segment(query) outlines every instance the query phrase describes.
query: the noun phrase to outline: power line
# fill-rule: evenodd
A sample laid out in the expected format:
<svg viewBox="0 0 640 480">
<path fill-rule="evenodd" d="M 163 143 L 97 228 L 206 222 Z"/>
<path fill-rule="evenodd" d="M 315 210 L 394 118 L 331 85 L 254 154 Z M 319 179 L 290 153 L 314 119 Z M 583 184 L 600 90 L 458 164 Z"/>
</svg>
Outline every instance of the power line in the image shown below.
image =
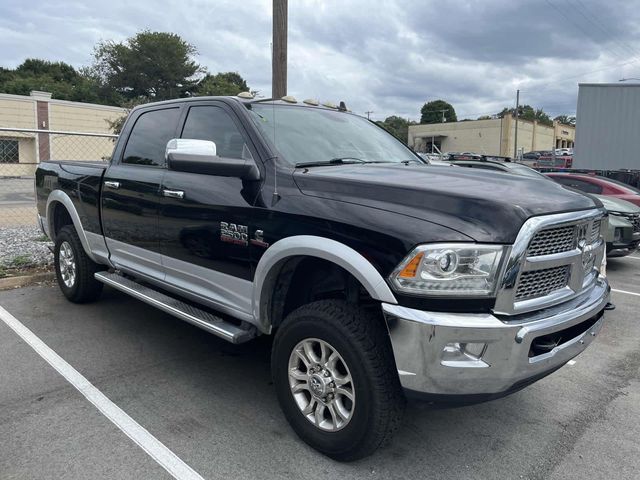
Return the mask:
<svg viewBox="0 0 640 480">
<path fill-rule="evenodd" d="M 592 36 L 590 31 L 585 29 L 578 23 L 558 7 L 549 0 L 545 0 L 546 3 L 557 11 L 568 21 L 587 36 L 591 40 L 595 42 L 593 43 L 599 44 L 600 42 Z M 620 54 L 615 52 L 608 47 L 603 46 L 616 56 L 620 56 Z"/>
<path fill-rule="evenodd" d="M 614 34 L 607 28 L 598 21 L 598 17 L 592 13 L 582 1 L 583 0 L 576 0 L 582 7 L 585 13 L 579 12 L 583 16 L 588 19 L 586 15 L 588 13 L 591 19 L 590 21 L 601 29 L 606 34 L 617 44 L 625 48 L 636 58 L 640 53 L 628 43 L 616 39 Z"/>
</svg>

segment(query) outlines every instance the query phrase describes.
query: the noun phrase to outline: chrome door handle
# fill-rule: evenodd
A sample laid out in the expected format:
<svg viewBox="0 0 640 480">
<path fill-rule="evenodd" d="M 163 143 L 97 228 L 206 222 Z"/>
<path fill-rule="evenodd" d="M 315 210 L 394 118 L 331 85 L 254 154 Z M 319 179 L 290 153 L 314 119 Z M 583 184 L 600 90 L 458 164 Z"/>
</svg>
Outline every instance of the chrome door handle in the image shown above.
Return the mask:
<svg viewBox="0 0 640 480">
<path fill-rule="evenodd" d="M 181 199 L 185 198 L 184 197 L 184 191 L 172 190 L 163 189 L 161 194 L 165 197 Z"/>
<path fill-rule="evenodd" d="M 120 187 L 120 182 L 114 181 L 104 181 L 104 186 L 108 188 L 115 189 L 121 188 Z"/>
</svg>

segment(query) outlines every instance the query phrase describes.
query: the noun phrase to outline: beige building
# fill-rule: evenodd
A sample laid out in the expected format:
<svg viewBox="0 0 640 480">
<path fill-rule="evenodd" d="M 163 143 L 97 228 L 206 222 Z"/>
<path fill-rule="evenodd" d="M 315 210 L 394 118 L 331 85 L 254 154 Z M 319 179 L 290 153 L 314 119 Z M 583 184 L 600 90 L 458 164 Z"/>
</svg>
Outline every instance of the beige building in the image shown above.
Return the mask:
<svg viewBox="0 0 640 480">
<path fill-rule="evenodd" d="M 98 160 L 110 157 L 114 144 L 113 138 L 107 136 L 84 136 L 60 133 L 56 132 L 76 132 L 108 135 L 112 133 L 109 123 L 126 114 L 126 110 L 122 108 L 100 105 L 51 99 L 51 93 L 34 91 L 28 96 L 13 95 L 0 93 L 0 127 L 13 130 L 0 130 L 0 176 L 31 175 L 40 161 L 49 159 L 88 160 Z M 19 130 L 48 130 L 56 133 L 21 131 Z"/>
<path fill-rule="evenodd" d="M 516 122 L 510 115 L 503 118 L 455 122 L 449 123 L 427 124 L 410 126 L 408 133 L 408 145 L 420 152 L 431 152 L 433 144 L 434 151 L 449 152 L 471 152 L 490 155 L 512 157 L 514 154 Z M 537 122 L 519 119 L 518 124 L 517 141 L 519 152 L 524 153 L 534 150 L 551 150 L 552 148 L 573 147 L 575 140 L 575 127 L 554 122 L 554 126 L 550 127 Z"/>
</svg>

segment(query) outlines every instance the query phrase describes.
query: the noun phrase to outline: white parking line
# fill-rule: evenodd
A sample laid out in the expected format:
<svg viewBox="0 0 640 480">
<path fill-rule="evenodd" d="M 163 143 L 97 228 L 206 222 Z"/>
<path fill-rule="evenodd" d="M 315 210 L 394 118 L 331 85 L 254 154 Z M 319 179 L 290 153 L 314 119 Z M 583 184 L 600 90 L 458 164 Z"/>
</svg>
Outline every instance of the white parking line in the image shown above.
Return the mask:
<svg viewBox="0 0 640 480">
<path fill-rule="evenodd" d="M 105 416 L 170 474 L 178 480 L 203 480 L 203 478 L 169 449 L 109 399 L 76 370 L 5 309 L 0 306 L 0 319 L 6 324 L 72 385 Z"/>
<path fill-rule="evenodd" d="M 611 289 L 611 291 L 619 293 L 627 294 L 635 296 L 640 296 L 640 293 L 625 291 L 626 290 Z"/>
<path fill-rule="evenodd" d="M 630 256 L 625 257 L 627 258 L 635 260 L 640 260 L 640 257 L 632 256 L 628 255 Z"/>
</svg>

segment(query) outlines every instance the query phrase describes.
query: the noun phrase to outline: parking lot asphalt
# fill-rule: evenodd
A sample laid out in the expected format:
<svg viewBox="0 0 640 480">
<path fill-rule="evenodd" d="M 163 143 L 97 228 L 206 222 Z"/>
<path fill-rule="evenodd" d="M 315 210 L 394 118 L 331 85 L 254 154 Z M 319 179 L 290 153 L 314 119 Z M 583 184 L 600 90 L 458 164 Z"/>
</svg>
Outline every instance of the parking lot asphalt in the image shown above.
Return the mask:
<svg viewBox="0 0 640 480">
<path fill-rule="evenodd" d="M 607 313 L 607 322 L 595 342 L 572 364 L 510 397 L 474 406 L 439 409 L 415 402 L 408 406 L 404 423 L 391 444 L 363 461 L 341 464 L 322 456 L 297 439 L 279 410 L 269 373 L 270 338 L 264 338 L 236 347 L 109 288 L 98 303 L 77 306 L 66 301 L 55 286 L 39 286 L 0 292 L 0 304 L 117 405 L 205 479 L 452 478 L 478 479 L 497 478 L 531 479 L 637 478 L 640 466 L 640 296 L 613 291 L 612 298 L 617 310 Z M 156 461 L 115 426 L 4 323 L 0 321 L 0 479 L 171 478 Z M 630 258 L 609 260 L 608 273 L 613 289 L 640 294 L 640 254 Z"/>
</svg>

